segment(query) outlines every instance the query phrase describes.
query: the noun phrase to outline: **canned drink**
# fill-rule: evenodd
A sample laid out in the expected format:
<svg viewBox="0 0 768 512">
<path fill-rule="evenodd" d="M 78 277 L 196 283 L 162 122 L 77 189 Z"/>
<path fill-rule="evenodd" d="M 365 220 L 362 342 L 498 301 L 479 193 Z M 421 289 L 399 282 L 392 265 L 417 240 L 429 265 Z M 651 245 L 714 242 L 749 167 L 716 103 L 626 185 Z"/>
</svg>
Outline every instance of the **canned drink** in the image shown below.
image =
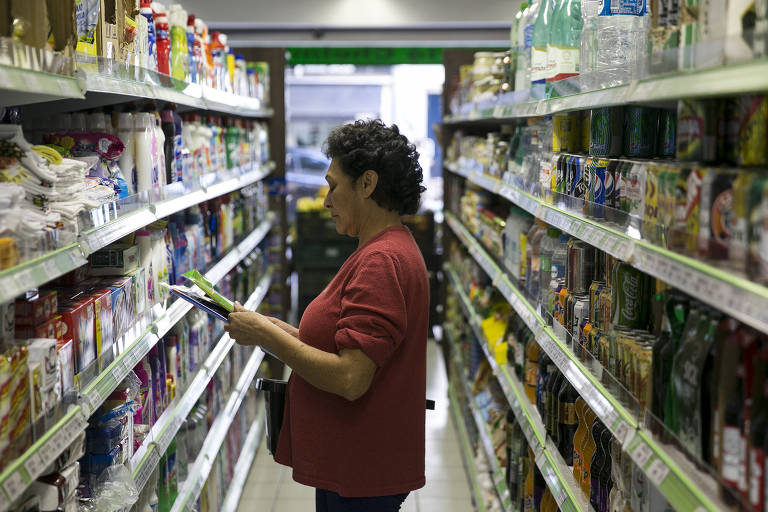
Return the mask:
<svg viewBox="0 0 768 512">
<path fill-rule="evenodd" d="M 571 138 L 574 136 L 573 129 L 573 119 L 571 115 L 567 113 L 563 114 L 555 114 L 553 117 L 552 144 L 552 152 L 563 152 L 570 151 Z"/>
<path fill-rule="evenodd" d="M 598 310 L 599 324 L 603 330 L 608 330 L 611 322 L 611 290 L 610 286 L 606 284 L 601 291 L 598 300 Z"/>
<path fill-rule="evenodd" d="M 600 360 L 600 347 L 602 342 L 603 334 L 597 327 L 594 326 L 590 331 L 589 344 L 589 350 L 591 357 L 591 365 L 593 373 L 597 378 L 602 380 L 603 376 L 603 367 Z"/>
<path fill-rule="evenodd" d="M 569 155 L 561 155 L 557 163 L 556 170 L 553 174 L 552 185 L 553 196 L 556 201 L 561 195 L 565 193 L 566 187 L 566 174 L 567 162 L 570 157 Z"/>
<path fill-rule="evenodd" d="M 603 268 L 602 270 L 601 279 L 607 283 L 609 287 L 611 282 L 613 273 L 613 269 L 618 260 L 609 254 L 607 253 L 603 253 L 604 255 L 602 264 Z"/>
<path fill-rule="evenodd" d="M 656 146 L 658 137 L 659 109 L 639 106 L 626 106 L 624 112 L 624 154 L 631 157 L 635 157 L 648 158 L 656 155 Z"/>
<path fill-rule="evenodd" d="M 575 157 L 572 162 L 570 174 L 570 182 L 567 181 L 566 185 L 569 191 L 568 194 L 573 197 L 579 199 L 584 199 L 586 194 L 587 186 L 584 180 L 584 171 L 588 159 L 581 157 Z"/>
<path fill-rule="evenodd" d="M 589 351 L 590 333 L 593 327 L 588 318 L 586 318 L 579 324 L 579 348 L 578 346 L 579 356 L 581 361 L 586 361 L 590 358 L 587 355 Z"/>
<path fill-rule="evenodd" d="M 733 183 L 739 171 L 733 170 L 709 170 L 702 184 L 701 197 L 699 244 L 700 256 L 715 260 L 728 260 L 733 234 Z"/>
<path fill-rule="evenodd" d="M 621 215 L 628 214 L 630 213 L 629 187 L 629 181 L 630 171 L 632 167 L 632 163 L 627 161 L 620 161 L 619 169 L 617 171 L 617 180 L 614 193 L 617 198 L 617 208 Z"/>
<path fill-rule="evenodd" d="M 590 110 L 590 133 L 589 154 L 596 156 L 620 156 L 622 149 L 623 115 L 623 107 L 603 107 Z"/>
<path fill-rule="evenodd" d="M 686 180 L 686 195 L 685 218 L 684 218 L 686 233 L 686 253 L 693 256 L 697 254 L 698 250 L 701 226 L 701 202 L 702 186 L 708 173 L 705 169 L 696 168 L 691 170 Z"/>
<path fill-rule="evenodd" d="M 658 155 L 661 157 L 675 157 L 676 151 L 677 112 L 672 109 L 662 109 L 659 118 L 659 128 Z"/>
<path fill-rule="evenodd" d="M 589 154 L 591 129 L 591 111 L 587 110 L 580 112 L 580 139 L 579 148 L 575 152 L 586 154 Z"/>
<path fill-rule="evenodd" d="M 673 208 L 673 216 L 669 231 L 669 248 L 678 252 L 686 252 L 687 248 L 687 240 L 688 236 L 687 227 L 687 182 L 692 169 L 682 169 L 676 176 L 674 189 Z"/>
<path fill-rule="evenodd" d="M 594 208 L 592 204 L 594 180 L 594 171 L 599 159 L 594 157 L 589 157 L 586 161 L 583 172 L 584 196 L 580 199 L 584 200 L 582 208 L 583 214 L 591 217 Z"/>
<path fill-rule="evenodd" d="M 645 341 L 636 346 L 635 351 L 634 381 L 635 387 L 635 396 L 643 408 L 650 406 L 652 400 L 653 386 L 652 372 L 653 356 L 653 344 L 647 341 Z"/>
<path fill-rule="evenodd" d="M 632 329 L 641 329 L 647 327 L 650 298 L 651 284 L 649 276 L 625 262 L 618 262 L 614 267 L 611 287 L 611 303 L 612 325 Z"/>
<path fill-rule="evenodd" d="M 757 173 L 742 171 L 736 176 L 733 182 L 733 206 L 732 210 L 733 214 L 730 224 L 732 229 L 731 236 L 731 241 L 729 251 L 729 262 L 730 266 L 738 270 L 746 270 L 747 262 L 748 240 L 748 228 L 749 196 L 752 179 L 757 179 Z"/>
<path fill-rule="evenodd" d="M 768 137 L 768 96 L 762 95 L 753 95 L 751 96 L 743 96 L 737 99 L 738 125 L 737 165 L 746 166 L 768 166 L 768 145 L 766 141 Z"/>
<path fill-rule="evenodd" d="M 597 249 L 594 254 L 594 280 L 602 281 L 606 283 L 610 281 L 610 279 L 606 280 L 605 277 L 606 257 L 606 253 Z"/>
<path fill-rule="evenodd" d="M 610 359 L 610 339 L 607 333 L 600 332 L 600 335 L 596 337 L 598 360 L 603 369 L 608 370 Z M 608 381 L 607 376 L 610 372 L 606 370 L 603 374 L 605 385 Z"/>
<path fill-rule="evenodd" d="M 605 218 L 613 223 L 619 221 L 616 209 L 618 200 L 617 195 L 617 171 L 620 164 L 620 160 L 610 160 L 606 168 L 604 181 L 605 209 Z"/>
<path fill-rule="evenodd" d="M 574 192 L 571 194 L 575 199 L 586 200 L 591 183 L 590 184 L 591 177 L 589 173 L 595 159 L 593 158 L 587 158 L 583 160 L 583 165 L 578 168 L 575 177 L 578 180 L 574 182 Z"/>
<path fill-rule="evenodd" d="M 659 241 L 662 247 L 667 247 L 668 241 L 668 232 L 669 228 L 673 223 L 675 212 L 675 200 L 677 179 L 681 170 L 675 166 L 666 166 L 661 169 L 659 177 L 658 216 L 658 220 L 660 239 Z"/>
<path fill-rule="evenodd" d="M 605 218 L 605 188 L 606 174 L 609 161 L 604 159 L 599 159 L 596 164 L 593 171 L 590 173 L 592 178 L 592 185 L 590 192 L 591 213 L 593 217 L 600 219 Z"/>
<path fill-rule="evenodd" d="M 604 281 L 594 281 L 591 285 L 589 291 L 590 309 L 589 316 L 591 322 L 595 328 L 605 328 L 605 326 L 601 326 L 599 322 L 600 318 L 599 311 L 599 300 L 600 294 L 606 285 Z"/>
<path fill-rule="evenodd" d="M 723 151 L 725 146 L 725 134 L 720 132 L 724 131 L 725 119 L 724 103 L 718 100 L 679 100 L 678 105 L 677 138 L 676 143 L 677 160 L 690 161 L 711 162 L 717 160 L 719 152 Z"/>
<path fill-rule="evenodd" d="M 581 332 L 586 322 L 588 322 L 589 308 L 589 300 L 587 295 L 579 295 L 573 296 L 573 306 L 572 321 L 569 328 L 572 336 L 572 347 L 575 354 L 580 356 L 581 339 Z"/>
<path fill-rule="evenodd" d="M 645 215 L 646 177 L 647 171 L 645 163 L 633 162 L 628 172 L 626 185 L 627 192 L 628 212 L 634 217 L 640 219 L 644 219 Z"/>
<path fill-rule="evenodd" d="M 572 294 L 583 294 L 588 293 L 594 274 L 594 248 L 582 241 L 577 240 L 567 249 L 568 264 L 566 270 L 566 286 Z"/>
<path fill-rule="evenodd" d="M 659 186 L 659 168 L 653 165 L 647 167 L 646 173 L 644 211 L 642 232 L 643 238 L 657 244 L 659 237 L 658 208 Z"/>
</svg>

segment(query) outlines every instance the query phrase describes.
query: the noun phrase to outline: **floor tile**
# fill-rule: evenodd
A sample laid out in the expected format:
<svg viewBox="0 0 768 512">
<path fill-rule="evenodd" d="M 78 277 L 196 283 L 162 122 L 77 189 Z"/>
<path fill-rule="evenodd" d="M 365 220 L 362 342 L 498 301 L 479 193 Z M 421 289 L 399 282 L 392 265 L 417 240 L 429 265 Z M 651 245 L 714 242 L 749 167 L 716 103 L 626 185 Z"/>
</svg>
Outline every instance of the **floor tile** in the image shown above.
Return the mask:
<svg viewBox="0 0 768 512">
<path fill-rule="evenodd" d="M 315 488 L 300 484 L 291 479 L 290 475 L 287 475 L 287 477 L 280 487 L 278 494 L 279 501 L 284 498 L 293 499 L 299 498 L 308 499 L 314 499 L 315 495 Z"/>
<path fill-rule="evenodd" d="M 296 498 L 292 499 L 285 498 L 278 500 L 272 512 L 314 512 L 316 508 L 314 497 L 311 499 Z"/>
<path fill-rule="evenodd" d="M 471 493 L 466 479 L 461 480 L 428 480 L 426 486 L 418 491 L 420 497 L 439 498 L 457 498 L 471 499 Z"/>
<path fill-rule="evenodd" d="M 238 507 L 237 512 L 269 512 L 272 510 L 273 502 L 272 500 L 256 499 L 248 498 L 242 495 Z M 306 512 L 311 512 L 315 509 L 310 509 Z"/>
<path fill-rule="evenodd" d="M 418 504 L 419 512 L 473 512 L 474 508 L 470 499 L 431 498 L 422 496 L 419 493 L 418 498 Z"/>
</svg>

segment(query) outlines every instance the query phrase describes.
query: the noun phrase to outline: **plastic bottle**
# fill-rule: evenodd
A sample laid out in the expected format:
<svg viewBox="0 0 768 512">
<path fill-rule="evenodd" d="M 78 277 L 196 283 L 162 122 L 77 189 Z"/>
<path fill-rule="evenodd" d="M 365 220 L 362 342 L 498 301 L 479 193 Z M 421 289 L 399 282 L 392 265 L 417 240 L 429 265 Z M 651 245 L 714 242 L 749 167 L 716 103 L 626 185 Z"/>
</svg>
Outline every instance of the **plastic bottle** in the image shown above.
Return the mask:
<svg viewBox="0 0 768 512">
<path fill-rule="evenodd" d="M 140 9 L 140 14 L 147 20 L 147 52 L 146 61 L 142 63 L 142 66 L 155 71 L 157 70 L 157 59 L 156 36 L 154 18 L 150 0 L 141 0 Z"/>
<path fill-rule="evenodd" d="M 179 181 L 183 181 L 183 173 L 182 150 L 183 146 L 182 135 L 182 120 L 176 111 L 174 106 L 165 110 L 161 113 L 162 123 L 162 128 L 165 138 L 165 143 L 164 147 L 165 155 L 167 183 L 173 183 Z"/>
<path fill-rule="evenodd" d="M 515 90 L 519 91 L 531 89 L 531 64 L 532 40 L 534 24 L 539 10 L 540 2 L 535 0 L 523 11 L 523 13 L 518 34 L 518 44 L 519 50 L 516 69 L 515 86 Z"/>
<path fill-rule="evenodd" d="M 124 180 L 127 191 L 129 195 L 135 194 L 135 189 L 134 185 L 136 180 L 135 155 L 136 148 L 135 139 L 136 134 L 134 126 L 134 116 L 130 113 L 119 113 L 118 122 L 118 131 L 117 135 L 126 147 L 118 159 L 118 165 L 120 169 L 121 178 Z"/>
<path fill-rule="evenodd" d="M 109 133 L 107 126 L 107 118 L 103 112 L 93 112 L 87 115 L 86 122 L 86 127 L 87 131 L 92 132 L 105 133 Z"/>
<path fill-rule="evenodd" d="M 212 63 L 208 39 L 209 38 L 206 25 L 202 19 L 196 18 L 194 23 L 195 29 L 195 53 L 199 52 L 198 70 L 200 83 L 208 86 L 212 86 L 210 78 L 210 72 Z"/>
<path fill-rule="evenodd" d="M 517 50 L 521 21 L 523 17 L 524 11 L 527 7 L 529 5 L 525 2 L 521 4 L 519 9 L 515 16 L 510 29 L 510 47 L 513 52 L 513 56 L 517 57 Z"/>
<path fill-rule="evenodd" d="M 135 173 L 136 179 L 134 183 L 134 190 L 138 193 L 144 192 L 150 190 L 153 186 L 154 163 L 153 136 L 153 124 L 154 120 L 152 115 L 148 113 L 139 113 L 134 117 L 135 133 Z"/>
<path fill-rule="evenodd" d="M 221 33 L 220 37 L 226 48 L 225 69 L 226 90 L 229 92 L 234 92 L 235 61 L 235 56 L 232 49 L 227 44 L 227 36 Z"/>
<path fill-rule="evenodd" d="M 558 239 L 560 232 L 555 228 L 548 228 L 545 235 L 542 239 L 539 251 L 539 289 L 538 302 L 545 310 L 548 303 L 550 284 L 552 277 L 552 261 L 555 250 L 558 244 Z"/>
<path fill-rule="evenodd" d="M 166 170 L 164 146 L 165 146 L 165 135 L 162 130 L 159 112 L 155 111 L 150 113 L 150 116 L 154 140 L 153 144 L 155 167 L 153 170 L 153 187 L 157 188 L 161 188 L 167 183 L 166 178 Z"/>
<path fill-rule="evenodd" d="M 545 95 L 545 85 L 547 77 L 548 65 L 547 49 L 549 42 L 551 20 L 554 8 L 554 4 L 553 0 L 542 0 L 533 29 L 531 59 L 531 95 L 532 99 L 543 99 Z"/>
<path fill-rule="evenodd" d="M 170 65 L 171 75 L 178 80 L 188 80 L 189 70 L 189 52 L 187 46 L 187 14 L 180 4 L 171 4 L 168 18 L 170 29 L 170 36 L 171 52 Z"/>
<path fill-rule="evenodd" d="M 645 0 L 603 0 L 601 10 L 597 19 L 597 55 L 598 87 L 611 87 L 625 83 L 636 77 L 637 66 L 647 53 L 647 30 L 648 18 Z"/>
<path fill-rule="evenodd" d="M 580 0 L 560 0 L 559 6 L 554 15 L 550 35 L 550 43 L 548 47 L 548 63 L 552 62 L 553 68 L 550 73 L 551 77 L 547 81 L 554 82 L 578 76 L 579 71 L 580 42 L 583 23 Z"/>
<path fill-rule="evenodd" d="M 156 14 L 155 19 L 156 44 L 157 58 L 157 68 L 158 72 L 169 75 L 171 71 L 170 66 L 170 58 L 171 44 L 170 31 L 167 14 L 162 12 Z"/>
<path fill-rule="evenodd" d="M 186 36 L 188 56 L 188 82 L 197 84 L 200 83 L 199 78 L 199 70 L 200 48 L 195 48 L 196 43 L 195 26 L 195 14 L 189 14 L 186 23 Z"/>
<path fill-rule="evenodd" d="M 539 297 L 540 272 L 540 266 L 539 251 L 541 242 L 546 233 L 547 226 L 541 219 L 535 219 L 535 222 L 527 234 L 526 255 L 526 289 L 529 297 L 535 300 Z"/>
<path fill-rule="evenodd" d="M 240 165 L 239 140 L 239 131 L 233 119 L 229 118 L 226 121 L 226 126 L 224 132 L 224 139 L 226 147 L 226 165 L 227 169 L 232 169 Z"/>
</svg>

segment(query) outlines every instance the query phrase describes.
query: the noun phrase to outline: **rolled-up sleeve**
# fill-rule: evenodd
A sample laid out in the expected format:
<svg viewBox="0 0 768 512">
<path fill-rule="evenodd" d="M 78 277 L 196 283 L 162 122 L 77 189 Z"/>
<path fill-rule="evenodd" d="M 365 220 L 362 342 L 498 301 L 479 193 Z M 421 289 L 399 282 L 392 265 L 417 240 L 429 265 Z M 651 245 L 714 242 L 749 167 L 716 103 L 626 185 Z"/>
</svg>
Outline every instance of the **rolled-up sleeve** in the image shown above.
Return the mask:
<svg viewBox="0 0 768 512">
<path fill-rule="evenodd" d="M 407 326 L 407 318 L 405 298 L 400 285 L 395 261 L 384 252 L 372 253 L 347 284 L 342 294 L 340 315 L 335 336 L 336 349 L 360 349 L 373 360 L 378 367 L 383 367 L 403 340 Z"/>
</svg>

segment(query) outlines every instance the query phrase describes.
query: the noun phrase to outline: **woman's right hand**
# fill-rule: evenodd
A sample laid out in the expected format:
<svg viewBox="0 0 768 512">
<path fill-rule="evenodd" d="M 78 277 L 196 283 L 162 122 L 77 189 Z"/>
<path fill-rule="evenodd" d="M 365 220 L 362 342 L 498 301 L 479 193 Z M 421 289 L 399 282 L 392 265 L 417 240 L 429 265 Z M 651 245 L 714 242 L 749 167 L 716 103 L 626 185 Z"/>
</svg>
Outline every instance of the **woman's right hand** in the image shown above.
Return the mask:
<svg viewBox="0 0 768 512">
<path fill-rule="evenodd" d="M 282 320 L 275 317 L 267 316 L 266 318 L 275 325 L 277 326 L 287 333 L 294 337 L 298 337 L 298 333 L 299 333 L 298 329 L 287 323 Z"/>
</svg>

